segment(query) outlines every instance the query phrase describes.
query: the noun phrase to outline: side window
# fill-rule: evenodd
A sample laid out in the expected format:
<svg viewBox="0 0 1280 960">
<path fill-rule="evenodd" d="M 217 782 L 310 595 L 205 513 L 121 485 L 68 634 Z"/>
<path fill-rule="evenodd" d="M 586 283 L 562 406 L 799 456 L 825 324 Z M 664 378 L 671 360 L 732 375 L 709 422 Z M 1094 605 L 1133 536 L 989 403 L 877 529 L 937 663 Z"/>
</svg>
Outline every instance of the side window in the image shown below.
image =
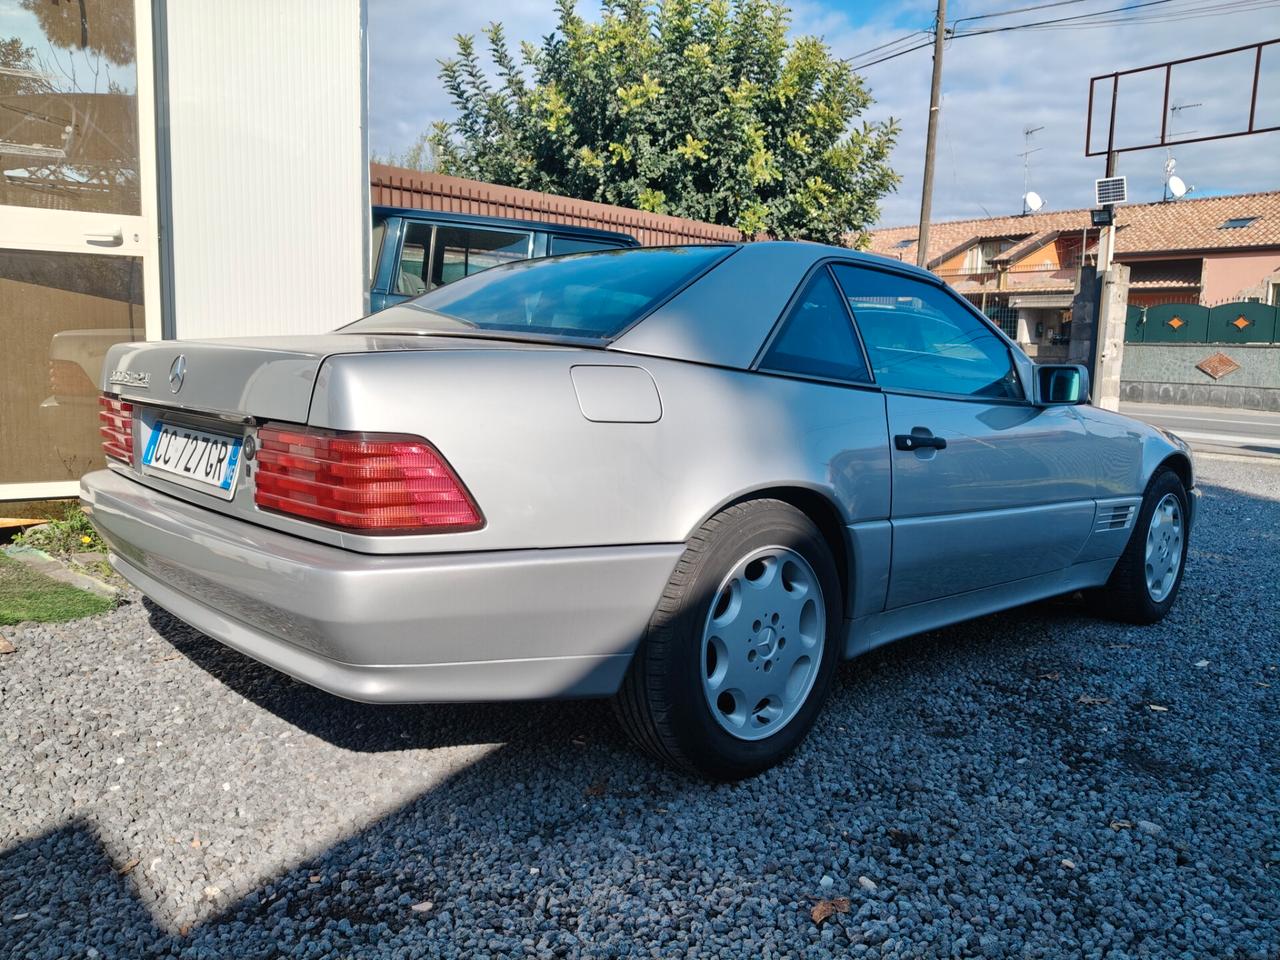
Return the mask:
<svg viewBox="0 0 1280 960">
<path fill-rule="evenodd" d="M 404 238 L 401 250 L 395 286 L 396 293 L 415 296 L 426 292 L 427 288 L 425 273 L 426 262 L 431 246 L 432 225 L 405 221 Z"/>
<path fill-rule="evenodd" d="M 770 346 L 760 365 L 761 369 L 864 383 L 870 381 L 864 358 L 839 291 L 826 268 L 822 268 L 810 279 L 801 296 L 783 322 L 781 330 Z"/>
<path fill-rule="evenodd" d="M 880 386 L 968 396 L 1020 399 L 1024 398 L 1007 344 L 946 291 L 931 284 L 892 273 L 847 265 L 838 265 L 833 268 L 867 350 L 876 380 Z"/>
<path fill-rule="evenodd" d="M 573 253 L 598 251 L 619 248 L 620 244 L 613 242 L 598 240 L 591 240 L 574 237 L 552 235 L 550 243 L 549 255 L 553 256 Z"/>
<path fill-rule="evenodd" d="M 441 226 L 437 228 L 435 248 L 430 278 L 431 287 L 443 285 L 500 264 L 527 259 L 529 255 L 531 234 L 526 232 L 493 230 L 467 227 Z"/>
</svg>

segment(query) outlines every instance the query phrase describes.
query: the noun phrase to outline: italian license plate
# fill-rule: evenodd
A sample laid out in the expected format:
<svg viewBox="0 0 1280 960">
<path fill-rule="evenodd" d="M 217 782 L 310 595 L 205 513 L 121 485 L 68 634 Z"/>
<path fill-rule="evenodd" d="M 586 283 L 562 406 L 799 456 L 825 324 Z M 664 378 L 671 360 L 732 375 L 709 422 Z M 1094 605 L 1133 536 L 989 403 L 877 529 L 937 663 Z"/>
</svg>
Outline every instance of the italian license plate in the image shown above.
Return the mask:
<svg viewBox="0 0 1280 960">
<path fill-rule="evenodd" d="M 229 500 L 233 496 L 238 473 L 243 438 L 206 431 L 179 424 L 154 421 L 150 425 L 150 433 L 143 450 L 142 465 L 147 471 L 167 475 L 187 485 L 206 490 Z"/>
</svg>

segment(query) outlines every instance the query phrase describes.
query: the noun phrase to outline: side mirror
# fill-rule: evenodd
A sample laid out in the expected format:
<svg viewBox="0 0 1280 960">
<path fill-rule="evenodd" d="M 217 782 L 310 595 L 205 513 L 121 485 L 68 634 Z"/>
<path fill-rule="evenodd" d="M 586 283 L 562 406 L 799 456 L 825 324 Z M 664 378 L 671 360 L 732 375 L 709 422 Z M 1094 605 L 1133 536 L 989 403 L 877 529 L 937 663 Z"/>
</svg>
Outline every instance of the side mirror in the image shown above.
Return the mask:
<svg viewBox="0 0 1280 960">
<path fill-rule="evenodd" d="M 1037 364 L 1034 369 L 1034 393 L 1033 402 L 1039 406 L 1087 403 L 1089 394 L 1089 378 L 1087 370 L 1083 365 L 1071 364 Z"/>
</svg>

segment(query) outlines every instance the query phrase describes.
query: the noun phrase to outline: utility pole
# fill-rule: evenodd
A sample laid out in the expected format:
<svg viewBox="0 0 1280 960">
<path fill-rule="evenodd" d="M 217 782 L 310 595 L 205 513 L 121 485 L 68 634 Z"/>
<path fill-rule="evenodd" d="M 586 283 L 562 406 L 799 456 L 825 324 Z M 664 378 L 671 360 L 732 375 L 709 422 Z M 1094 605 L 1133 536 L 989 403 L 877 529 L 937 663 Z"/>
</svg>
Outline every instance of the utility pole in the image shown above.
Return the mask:
<svg viewBox="0 0 1280 960">
<path fill-rule="evenodd" d="M 927 267 L 936 135 L 940 105 L 940 94 L 946 19 L 946 0 L 938 0 L 936 21 L 931 92 L 927 131 L 926 151 L 923 176 L 920 219 L 917 244 L 917 265 L 923 268 Z"/>
<path fill-rule="evenodd" d="M 1114 243 L 1115 231 L 1114 222 L 1112 224 L 1101 228 L 1099 237 L 1098 258 L 1098 271 L 1100 276 L 1105 274 L 1111 267 L 1114 254 Z M 1117 153 L 1113 150 L 1109 150 L 1106 156 L 1106 166 L 1104 176 L 1109 179 L 1115 176 Z M 1111 204 L 1112 217 L 1114 217 L 1115 204 Z"/>
</svg>

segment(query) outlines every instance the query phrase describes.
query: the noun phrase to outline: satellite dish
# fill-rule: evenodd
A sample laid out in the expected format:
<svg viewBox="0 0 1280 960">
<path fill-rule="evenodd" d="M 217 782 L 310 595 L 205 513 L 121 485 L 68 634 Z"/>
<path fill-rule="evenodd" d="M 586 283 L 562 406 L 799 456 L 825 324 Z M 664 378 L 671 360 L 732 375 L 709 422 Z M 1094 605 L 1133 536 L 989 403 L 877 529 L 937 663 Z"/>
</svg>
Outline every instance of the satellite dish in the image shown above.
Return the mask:
<svg viewBox="0 0 1280 960">
<path fill-rule="evenodd" d="M 1042 197 L 1034 191 L 1029 191 L 1024 196 L 1024 203 L 1028 211 L 1035 212 L 1042 208 L 1044 201 Z"/>
<path fill-rule="evenodd" d="M 1168 180 L 1167 184 L 1170 194 L 1175 198 L 1181 198 L 1188 192 L 1188 188 L 1185 182 L 1178 175 L 1171 175 Z"/>
</svg>

